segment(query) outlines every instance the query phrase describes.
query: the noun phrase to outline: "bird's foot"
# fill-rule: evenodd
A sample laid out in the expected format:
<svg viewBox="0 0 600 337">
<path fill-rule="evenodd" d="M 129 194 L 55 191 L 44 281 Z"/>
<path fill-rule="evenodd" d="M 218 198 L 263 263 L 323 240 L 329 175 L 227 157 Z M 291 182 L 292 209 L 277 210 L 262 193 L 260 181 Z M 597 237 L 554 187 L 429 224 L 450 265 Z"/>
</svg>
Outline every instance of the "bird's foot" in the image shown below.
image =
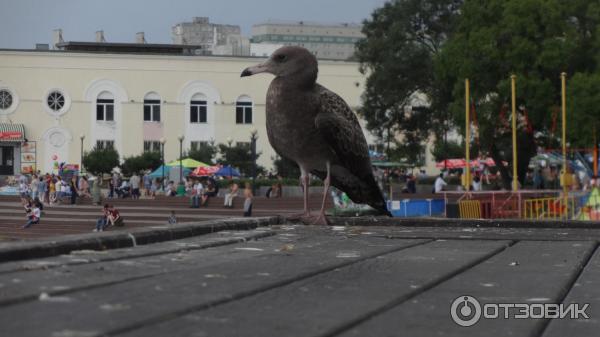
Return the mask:
<svg viewBox="0 0 600 337">
<path fill-rule="evenodd" d="M 325 214 L 319 214 L 321 215 L 311 217 L 307 220 L 312 220 L 309 222 L 304 222 L 310 225 L 322 226 L 326 226 L 330 225 L 330 221 L 329 220 L 326 216 Z"/>
<path fill-rule="evenodd" d="M 287 217 L 288 220 L 293 221 L 303 221 L 304 223 L 303 219 L 309 219 L 314 217 L 309 213 L 311 212 L 304 212 L 302 213 L 292 214 L 288 216 Z"/>
</svg>

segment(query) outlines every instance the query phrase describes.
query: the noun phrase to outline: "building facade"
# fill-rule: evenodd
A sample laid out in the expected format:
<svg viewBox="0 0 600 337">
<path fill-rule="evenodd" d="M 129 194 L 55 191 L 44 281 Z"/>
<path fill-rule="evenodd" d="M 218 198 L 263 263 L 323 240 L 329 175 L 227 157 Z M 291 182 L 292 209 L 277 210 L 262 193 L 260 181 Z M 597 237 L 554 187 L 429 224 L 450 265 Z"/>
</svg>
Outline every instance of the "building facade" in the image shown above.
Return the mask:
<svg viewBox="0 0 600 337">
<path fill-rule="evenodd" d="M 195 45 L 200 45 L 207 54 L 245 56 L 249 55 L 250 49 L 250 44 L 249 39 L 242 37 L 240 27 L 236 25 L 227 25 L 210 23 L 208 17 L 194 17 L 192 22 L 185 22 L 179 23 L 172 27 L 172 40 L 174 44 Z"/>
<path fill-rule="evenodd" d="M 304 47 L 309 50 L 320 59 L 348 60 L 354 55 L 356 42 L 365 37 L 361 32 L 362 25 L 353 24 L 324 24 L 305 22 L 277 22 L 273 21 L 254 25 L 252 28 L 252 43 L 261 43 L 291 45 L 295 45 Z"/>
<path fill-rule="evenodd" d="M 258 161 L 260 165 L 271 168 L 275 153 L 268 143 L 265 127 L 265 107 L 266 91 L 273 76 L 265 75 L 240 78 L 241 70 L 265 60 L 261 58 L 201 56 L 124 54 L 54 51 L 28 51 L 0 50 L 0 175 L 10 175 L 33 169 L 49 172 L 56 171 L 58 163 L 79 164 L 82 151 L 89 151 L 95 146 L 114 146 L 122 157 L 137 155 L 146 150 L 159 149 L 161 137 L 165 139 L 165 161 L 175 160 L 179 155 L 179 136 L 184 136 L 183 151 L 210 141 L 226 144 L 230 139 L 234 143 L 249 143 L 252 130 L 258 130 L 257 150 L 262 153 Z M 338 93 L 354 109 L 359 106 L 365 78 L 358 70 L 358 63 L 337 61 L 319 61 L 319 83 Z M 367 134 L 368 143 L 374 144 L 376 140 Z"/>
</svg>

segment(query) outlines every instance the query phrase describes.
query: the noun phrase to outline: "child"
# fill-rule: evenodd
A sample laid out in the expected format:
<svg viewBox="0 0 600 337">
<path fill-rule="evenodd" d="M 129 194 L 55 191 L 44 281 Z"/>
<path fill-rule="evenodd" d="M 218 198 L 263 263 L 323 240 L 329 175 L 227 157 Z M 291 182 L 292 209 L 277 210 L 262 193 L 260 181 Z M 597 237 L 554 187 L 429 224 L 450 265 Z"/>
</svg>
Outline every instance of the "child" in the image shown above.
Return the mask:
<svg viewBox="0 0 600 337">
<path fill-rule="evenodd" d="M 176 212 L 172 210 L 170 215 L 168 219 L 168 223 L 172 225 L 173 224 L 177 224 L 177 219 L 175 213 Z"/>
<path fill-rule="evenodd" d="M 29 212 L 28 213 L 28 220 L 26 224 L 22 227 L 23 229 L 28 228 L 33 224 L 38 224 L 40 219 L 41 213 L 41 211 L 38 205 L 34 205 L 33 209 Z"/>
</svg>

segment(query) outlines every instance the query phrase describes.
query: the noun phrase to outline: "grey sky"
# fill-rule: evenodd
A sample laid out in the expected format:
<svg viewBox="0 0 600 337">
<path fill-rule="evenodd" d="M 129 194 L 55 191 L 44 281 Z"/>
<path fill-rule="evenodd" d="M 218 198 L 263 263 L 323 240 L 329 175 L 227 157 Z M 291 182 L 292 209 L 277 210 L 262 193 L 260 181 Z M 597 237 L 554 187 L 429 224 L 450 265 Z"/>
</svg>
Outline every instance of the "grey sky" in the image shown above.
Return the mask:
<svg viewBox="0 0 600 337">
<path fill-rule="evenodd" d="M 65 41 L 94 41 L 95 31 L 103 29 L 107 42 L 134 42 L 136 32 L 144 31 L 148 43 L 171 43 L 170 33 L 172 25 L 184 21 L 190 21 L 195 16 L 208 16 L 213 23 L 241 25 L 243 35 L 250 36 L 251 25 L 269 20 L 269 19 L 342 23 L 359 23 L 364 19 L 369 18 L 374 9 L 383 5 L 387 0 L 297 0 L 293 1 L 281 0 L 0 0 L 0 48 L 33 48 L 36 43 L 52 43 L 52 29 L 62 28 Z"/>
</svg>

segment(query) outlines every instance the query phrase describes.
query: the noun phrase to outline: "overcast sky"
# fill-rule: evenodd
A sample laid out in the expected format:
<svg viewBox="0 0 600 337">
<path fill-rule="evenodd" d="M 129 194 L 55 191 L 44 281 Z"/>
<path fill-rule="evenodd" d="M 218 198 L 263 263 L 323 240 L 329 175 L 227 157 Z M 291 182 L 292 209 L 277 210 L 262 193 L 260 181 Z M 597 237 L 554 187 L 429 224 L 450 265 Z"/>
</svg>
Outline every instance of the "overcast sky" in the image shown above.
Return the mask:
<svg viewBox="0 0 600 337">
<path fill-rule="evenodd" d="M 196 0 L 0 0 L 0 48 L 34 48 L 36 43 L 52 43 L 52 30 L 62 28 L 64 41 L 94 41 L 96 30 L 103 30 L 107 42 L 134 42 L 136 32 L 145 32 L 147 43 L 171 43 L 171 27 L 180 22 L 190 22 L 193 16 L 208 16 L 213 23 L 240 25 L 244 36 L 250 36 L 252 25 L 271 19 L 275 20 L 312 21 L 328 23 L 361 23 L 363 19 L 369 18 L 374 9 L 383 5 L 387 0 Z"/>
</svg>

